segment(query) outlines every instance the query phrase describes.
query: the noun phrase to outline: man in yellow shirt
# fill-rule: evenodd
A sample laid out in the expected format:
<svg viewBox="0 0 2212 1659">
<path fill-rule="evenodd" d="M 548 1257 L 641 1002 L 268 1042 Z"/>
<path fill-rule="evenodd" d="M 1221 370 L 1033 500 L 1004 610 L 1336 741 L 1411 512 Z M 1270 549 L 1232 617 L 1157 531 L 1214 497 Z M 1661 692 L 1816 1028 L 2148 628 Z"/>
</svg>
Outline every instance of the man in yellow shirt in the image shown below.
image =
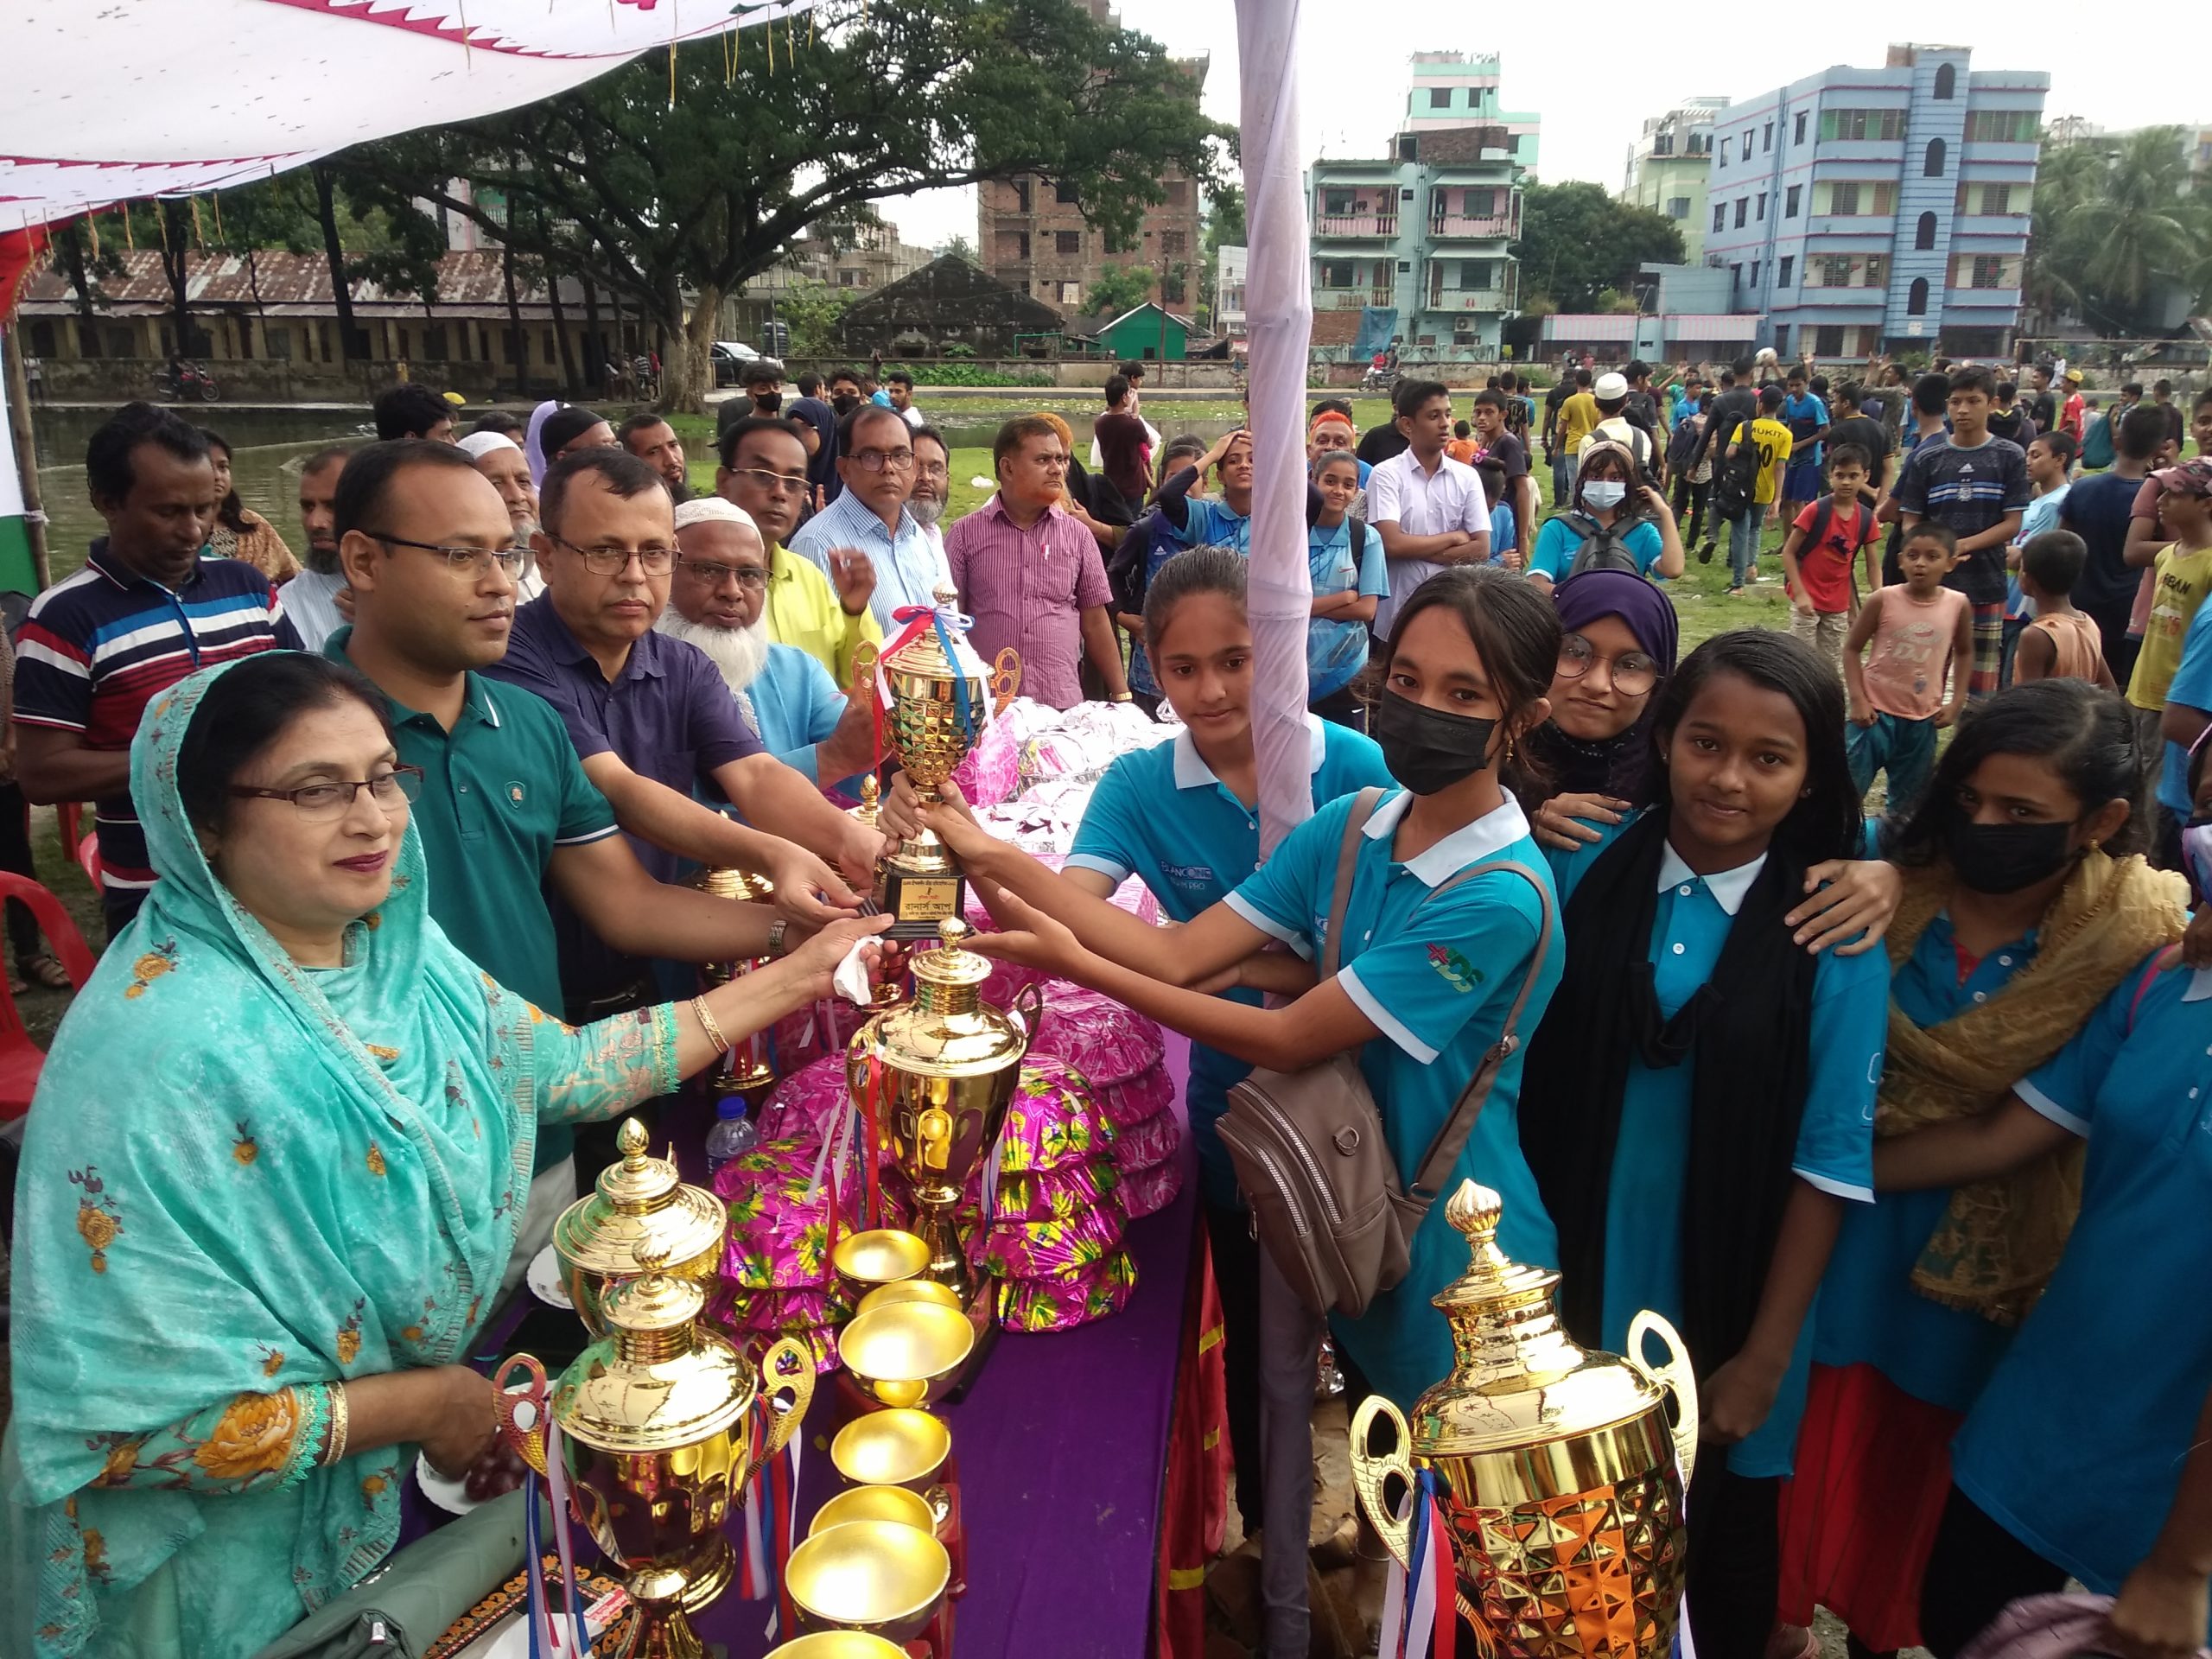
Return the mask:
<svg viewBox="0 0 2212 1659">
<path fill-rule="evenodd" d="M 1559 439 L 1567 459 L 1566 480 L 1567 499 L 1571 499 L 1578 467 L 1580 449 L 1602 417 L 1592 390 L 1592 377 L 1590 370 L 1584 368 L 1574 371 L 1576 391 L 1562 404 L 1559 423 Z"/>
<path fill-rule="evenodd" d="M 1756 563 L 1762 524 L 1767 507 L 1776 500 L 1793 444 L 1789 427 L 1780 418 L 1784 396 L 1782 387 L 1770 385 L 1759 391 L 1758 416 L 1727 444 L 1723 464 L 1732 470 L 1742 465 L 1741 456 L 1747 444 L 1754 453 L 1758 467 L 1751 481 L 1751 499 L 1730 519 L 1731 594 L 1740 594 L 1746 584 L 1758 582 Z"/>
<path fill-rule="evenodd" d="M 749 514 L 760 533 L 770 557 L 765 612 L 772 640 L 801 649 L 823 664 L 840 690 L 850 690 L 854 654 L 863 641 L 880 644 L 883 636 L 868 605 L 875 582 L 873 566 L 863 552 L 832 553 L 830 575 L 783 545 L 796 526 L 810 486 L 806 452 L 791 422 L 781 418 L 754 416 L 734 422 L 721 436 L 715 493 Z"/>
</svg>

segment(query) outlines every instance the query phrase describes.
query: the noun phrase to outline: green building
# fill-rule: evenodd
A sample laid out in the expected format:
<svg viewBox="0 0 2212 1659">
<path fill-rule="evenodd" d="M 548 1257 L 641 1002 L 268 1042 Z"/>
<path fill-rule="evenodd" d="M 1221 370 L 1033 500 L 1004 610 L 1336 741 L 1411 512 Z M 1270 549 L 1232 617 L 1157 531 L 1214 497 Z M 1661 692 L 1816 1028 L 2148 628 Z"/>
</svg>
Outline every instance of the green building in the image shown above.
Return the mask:
<svg viewBox="0 0 2212 1659">
<path fill-rule="evenodd" d="M 1193 326 L 1190 319 L 1165 310 L 1158 304 L 1149 301 L 1116 315 L 1103 314 L 1071 321 L 1064 331 L 1070 342 L 1079 349 L 1118 360 L 1182 360 L 1187 357 L 1188 337 Z"/>
</svg>

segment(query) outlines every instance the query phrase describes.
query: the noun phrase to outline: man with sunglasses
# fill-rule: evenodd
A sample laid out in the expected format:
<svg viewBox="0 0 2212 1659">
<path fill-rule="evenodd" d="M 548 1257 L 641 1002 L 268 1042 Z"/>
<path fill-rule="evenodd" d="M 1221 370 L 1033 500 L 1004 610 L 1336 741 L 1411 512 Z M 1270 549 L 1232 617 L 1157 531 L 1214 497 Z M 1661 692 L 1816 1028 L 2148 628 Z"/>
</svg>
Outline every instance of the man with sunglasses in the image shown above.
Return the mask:
<svg viewBox="0 0 2212 1659">
<path fill-rule="evenodd" d="M 748 514 L 761 537 L 768 567 L 765 611 L 771 639 L 807 652 L 824 667 L 841 689 L 851 685 L 855 655 L 862 642 L 880 645 L 883 636 L 869 602 L 876 582 L 873 564 L 865 556 L 832 556 L 829 575 L 783 544 L 795 530 L 811 484 L 808 458 L 797 420 L 761 418 L 739 420 L 721 435 L 715 494 Z"/>
<path fill-rule="evenodd" d="M 936 589 L 950 582 L 944 553 L 906 506 L 915 485 L 917 460 L 910 428 L 897 410 L 864 403 L 841 422 L 837 471 L 844 489 L 793 535 L 790 549 L 837 581 L 839 562 L 864 558 L 874 570 L 874 588 L 869 602 L 878 625 L 888 634 L 899 609 L 931 605 Z"/>
<path fill-rule="evenodd" d="M 742 720 L 713 663 L 697 649 L 653 631 L 667 601 L 677 556 L 673 505 L 659 477 L 644 462 L 618 448 L 572 453 L 549 470 L 541 486 L 541 530 L 535 543 L 548 592 L 516 613 L 508 652 L 489 674 L 545 698 L 561 715 L 587 774 L 607 798 L 641 861 L 660 880 L 677 880 L 684 860 L 747 869 L 768 876 L 786 913 L 817 925 L 856 908 L 859 900 L 833 863 L 865 885 L 884 838 L 830 804 L 807 779 L 775 760 Z M 644 963 L 573 935 L 564 938 L 563 977 L 573 1012 L 592 1017 L 644 1001 L 650 991 Z M 702 785 L 715 789 L 744 816 L 741 823 L 698 799 Z"/>
<path fill-rule="evenodd" d="M 652 880 L 621 835 L 612 807 L 588 778 L 558 715 L 540 699 L 481 676 L 508 651 L 521 557 L 501 496 L 459 448 L 425 441 L 371 443 L 348 459 L 332 504 L 338 560 L 354 599 L 354 622 L 331 635 L 324 653 L 357 668 L 388 697 L 400 760 L 424 774 L 412 817 L 429 873 L 431 914 L 457 947 L 499 982 L 552 1013 L 565 1008 L 551 893 L 613 949 L 706 963 L 772 954 L 785 925 L 762 907 L 739 905 Z M 569 1128 L 547 1124 L 538 1135 L 538 1179 L 516 1259 L 525 1263 L 575 1189 Z"/>
</svg>

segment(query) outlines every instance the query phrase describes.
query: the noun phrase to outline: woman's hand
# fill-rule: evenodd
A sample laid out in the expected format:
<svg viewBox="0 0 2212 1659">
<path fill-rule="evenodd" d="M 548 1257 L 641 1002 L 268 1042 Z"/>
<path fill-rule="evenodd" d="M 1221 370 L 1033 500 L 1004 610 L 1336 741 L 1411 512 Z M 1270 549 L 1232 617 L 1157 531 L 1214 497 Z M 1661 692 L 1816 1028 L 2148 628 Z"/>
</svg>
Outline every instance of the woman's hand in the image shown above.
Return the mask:
<svg viewBox="0 0 2212 1659">
<path fill-rule="evenodd" d="M 1001 931 L 972 935 L 966 947 L 988 958 L 1013 962 L 1063 977 L 1080 979 L 1079 968 L 1089 956 L 1072 931 L 1063 924 L 969 868 L 970 887 L 983 901 Z"/>
<path fill-rule="evenodd" d="M 779 850 L 764 856 L 762 873 L 773 883 L 775 907 L 791 921 L 808 928 L 818 927 L 856 911 L 858 899 L 837 873 L 817 855 L 793 843 L 782 842 Z"/>
<path fill-rule="evenodd" d="M 924 826 L 919 813 L 920 804 L 916 786 L 902 769 L 893 772 L 889 791 L 880 799 L 878 823 L 887 833 L 903 840 L 917 836 Z M 956 785 L 949 779 L 938 785 L 937 792 L 940 804 L 960 816 L 972 817 L 972 812 Z"/>
<path fill-rule="evenodd" d="M 813 1001 L 832 995 L 831 979 L 835 969 L 856 944 L 862 945 L 862 958 L 868 966 L 870 983 L 879 982 L 883 976 L 886 943 L 874 938 L 891 925 L 893 918 L 886 915 L 842 918 L 830 923 L 791 950 L 787 959 L 800 976 L 804 1001 Z"/>
<path fill-rule="evenodd" d="M 1541 844 L 1572 852 L 1601 839 L 1601 832 L 1586 819 L 1608 825 L 1618 825 L 1632 804 L 1622 799 L 1598 794 L 1572 792 L 1557 795 L 1538 810 L 1532 823 L 1533 835 Z"/>
<path fill-rule="evenodd" d="M 438 1408 L 425 1419 L 430 1426 L 419 1442 L 423 1453 L 434 1470 L 450 1479 L 461 1479 L 495 1440 L 499 1428 L 493 1385 L 486 1376 L 465 1365 L 439 1366 L 428 1374 L 438 1397 Z"/>
<path fill-rule="evenodd" d="M 2202 1649 L 2209 1619 L 2207 1576 L 2182 1564 L 2164 1563 L 2155 1551 L 2124 1582 L 2101 1635 L 2099 1649 L 2123 1659 L 2190 1659 Z"/>
<path fill-rule="evenodd" d="M 1795 929 L 1794 940 L 1815 956 L 1834 944 L 1838 957 L 1859 956 L 1881 942 L 1902 899 L 1903 874 L 1897 868 L 1879 860 L 1831 860 L 1809 868 L 1804 880 L 1809 897 L 1785 917 L 1785 924 Z"/>
<path fill-rule="evenodd" d="M 1787 1366 L 1776 1366 L 1745 1351 L 1738 1353 L 1713 1373 L 1700 1390 L 1700 1439 L 1719 1445 L 1734 1445 L 1757 1431 L 1770 1415 Z"/>
<path fill-rule="evenodd" d="M 916 803 L 915 814 L 918 825 L 934 833 L 970 875 L 988 872 L 1007 844 L 988 832 L 969 816 L 963 805 L 925 805 Z"/>
</svg>

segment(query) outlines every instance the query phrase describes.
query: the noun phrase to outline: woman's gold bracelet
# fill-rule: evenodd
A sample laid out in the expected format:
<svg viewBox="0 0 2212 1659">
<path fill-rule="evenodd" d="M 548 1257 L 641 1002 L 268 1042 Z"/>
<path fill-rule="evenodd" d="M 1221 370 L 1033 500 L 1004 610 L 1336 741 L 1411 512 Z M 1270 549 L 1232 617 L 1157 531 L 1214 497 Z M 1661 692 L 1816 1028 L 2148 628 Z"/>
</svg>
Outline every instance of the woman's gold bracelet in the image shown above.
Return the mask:
<svg viewBox="0 0 2212 1659">
<path fill-rule="evenodd" d="M 705 1034 L 718 1055 L 727 1053 L 732 1046 L 711 1014 L 703 995 L 694 997 L 690 1005 Z"/>
<path fill-rule="evenodd" d="M 334 1382 L 328 1387 L 329 1422 L 323 1462 L 325 1466 L 333 1465 L 342 1460 L 346 1454 L 350 1422 L 346 1385 L 341 1382 Z"/>
</svg>

